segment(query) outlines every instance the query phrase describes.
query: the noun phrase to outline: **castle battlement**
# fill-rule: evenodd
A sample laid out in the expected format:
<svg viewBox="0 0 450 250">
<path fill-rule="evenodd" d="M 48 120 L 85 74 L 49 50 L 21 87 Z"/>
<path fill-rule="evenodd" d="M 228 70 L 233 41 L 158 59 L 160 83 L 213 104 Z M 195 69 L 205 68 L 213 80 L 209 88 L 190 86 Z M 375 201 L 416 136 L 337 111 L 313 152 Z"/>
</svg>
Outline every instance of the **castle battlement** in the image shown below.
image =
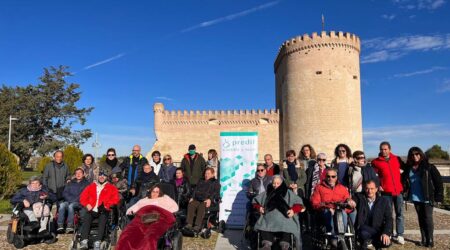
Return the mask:
<svg viewBox="0 0 450 250">
<path fill-rule="evenodd" d="M 162 103 L 155 103 L 154 108 L 156 122 L 165 125 L 208 125 L 231 124 L 254 124 L 255 122 L 260 123 L 278 123 L 279 117 L 279 113 L 276 109 L 252 110 L 165 110 Z"/>
<path fill-rule="evenodd" d="M 316 32 L 314 32 L 310 35 L 306 34 L 299 36 L 293 38 L 285 41 L 280 47 L 274 64 L 275 72 L 282 61 L 284 57 L 296 52 L 299 52 L 305 50 L 312 50 L 324 48 L 341 49 L 351 49 L 357 51 L 357 53 L 360 53 L 360 41 L 359 37 L 354 34 L 348 32 L 344 32 L 340 31 L 339 32 L 331 31 L 329 32 L 323 31 L 319 34 Z"/>
</svg>

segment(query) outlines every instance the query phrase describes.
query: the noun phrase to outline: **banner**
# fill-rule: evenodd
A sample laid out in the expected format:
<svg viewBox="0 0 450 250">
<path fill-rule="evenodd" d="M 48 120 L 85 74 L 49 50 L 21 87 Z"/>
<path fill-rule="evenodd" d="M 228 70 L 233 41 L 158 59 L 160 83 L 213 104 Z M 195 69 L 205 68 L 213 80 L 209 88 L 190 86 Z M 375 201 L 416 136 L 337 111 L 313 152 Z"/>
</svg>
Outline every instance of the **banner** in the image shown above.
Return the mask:
<svg viewBox="0 0 450 250">
<path fill-rule="evenodd" d="M 247 189 L 251 179 L 255 177 L 256 168 L 258 157 L 258 132 L 220 132 L 221 144 L 220 178 L 222 203 L 220 205 L 219 219 L 225 221 L 228 228 L 241 228 L 245 225 L 246 208 L 248 201 L 246 194 Z"/>
</svg>

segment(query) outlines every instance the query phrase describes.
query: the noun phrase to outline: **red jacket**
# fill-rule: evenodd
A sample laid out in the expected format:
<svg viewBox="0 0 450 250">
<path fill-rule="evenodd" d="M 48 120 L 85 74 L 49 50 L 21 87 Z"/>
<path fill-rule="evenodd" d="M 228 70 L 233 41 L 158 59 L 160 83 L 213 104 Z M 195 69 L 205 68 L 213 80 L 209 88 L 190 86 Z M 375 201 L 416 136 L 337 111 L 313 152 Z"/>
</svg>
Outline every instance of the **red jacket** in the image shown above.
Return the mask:
<svg viewBox="0 0 450 250">
<path fill-rule="evenodd" d="M 327 202 L 344 202 L 351 197 L 346 187 L 340 184 L 336 184 L 334 188 L 331 187 L 324 181 L 317 185 L 311 198 L 311 203 L 314 210 L 319 210 L 325 207 L 331 208 L 335 208 L 335 205 L 331 204 L 321 204 Z"/>
<path fill-rule="evenodd" d="M 403 163 L 399 157 L 391 153 L 389 156 L 389 161 L 386 161 L 384 157 L 380 156 L 372 161 L 371 164 L 374 168 L 378 175 L 383 192 L 396 196 L 400 195 L 402 193 L 403 189 L 401 182 L 401 174 L 400 170 Z"/>
<path fill-rule="evenodd" d="M 120 200 L 119 193 L 118 189 L 113 185 L 107 182 L 104 187 L 99 196 L 98 206 L 101 206 L 102 203 L 107 210 L 110 210 L 110 207 L 118 204 Z M 97 186 L 96 182 L 93 182 L 84 189 L 80 196 L 80 204 L 85 208 L 89 203 L 93 207 L 95 207 L 97 199 Z"/>
</svg>

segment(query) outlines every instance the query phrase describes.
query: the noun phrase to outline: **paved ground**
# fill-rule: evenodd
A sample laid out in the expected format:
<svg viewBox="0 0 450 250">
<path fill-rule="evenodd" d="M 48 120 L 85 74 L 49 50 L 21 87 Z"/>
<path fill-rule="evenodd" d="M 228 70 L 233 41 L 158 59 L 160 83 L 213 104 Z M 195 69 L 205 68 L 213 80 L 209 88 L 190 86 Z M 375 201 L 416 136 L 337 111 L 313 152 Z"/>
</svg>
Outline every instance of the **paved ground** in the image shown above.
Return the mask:
<svg viewBox="0 0 450 250">
<path fill-rule="evenodd" d="M 227 230 L 224 235 L 218 235 L 217 233 L 213 233 L 212 237 L 208 240 L 200 238 L 184 238 L 183 243 L 183 249 L 192 250 L 205 250 L 214 249 L 221 250 L 244 249 L 248 249 L 246 242 L 241 242 L 242 231 L 238 230 Z M 450 212 L 446 211 L 446 213 L 435 211 L 434 213 L 435 229 L 435 237 L 436 247 L 433 249 L 450 249 Z M 407 243 L 403 246 L 395 244 L 389 249 L 424 249 L 416 246 L 415 243 L 420 240 L 420 235 L 418 230 L 418 223 L 417 216 L 413 207 L 409 205 L 406 213 L 405 228 L 406 226 L 405 236 Z M 55 250 L 68 249 L 69 242 L 71 239 L 71 235 L 58 235 L 58 241 L 52 245 L 40 244 L 29 246 L 23 249 L 37 250 L 42 249 Z M 15 248 L 6 242 L 6 226 L 9 219 L 9 215 L 3 215 L 3 218 L 0 218 L 0 249 L 4 250 L 9 249 L 13 249 Z M 307 243 L 306 238 L 304 243 Z M 306 246 L 304 249 L 308 249 Z"/>
</svg>

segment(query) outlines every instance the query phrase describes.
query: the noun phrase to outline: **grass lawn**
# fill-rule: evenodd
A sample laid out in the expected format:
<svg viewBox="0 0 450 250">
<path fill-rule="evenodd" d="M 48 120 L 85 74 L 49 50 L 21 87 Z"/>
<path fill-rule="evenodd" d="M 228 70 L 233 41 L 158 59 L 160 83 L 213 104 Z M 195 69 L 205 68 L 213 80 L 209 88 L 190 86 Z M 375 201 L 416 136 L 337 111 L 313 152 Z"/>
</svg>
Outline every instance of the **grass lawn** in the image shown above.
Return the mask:
<svg viewBox="0 0 450 250">
<path fill-rule="evenodd" d="M 10 202 L 10 200 L 8 199 L 3 199 L 5 200 L 0 200 L 0 214 L 7 214 L 11 213 L 12 209 Z"/>
<path fill-rule="evenodd" d="M 23 170 L 21 171 L 22 175 L 22 181 L 28 181 L 31 176 L 39 176 L 42 174 L 36 171 L 23 171 Z"/>
</svg>

